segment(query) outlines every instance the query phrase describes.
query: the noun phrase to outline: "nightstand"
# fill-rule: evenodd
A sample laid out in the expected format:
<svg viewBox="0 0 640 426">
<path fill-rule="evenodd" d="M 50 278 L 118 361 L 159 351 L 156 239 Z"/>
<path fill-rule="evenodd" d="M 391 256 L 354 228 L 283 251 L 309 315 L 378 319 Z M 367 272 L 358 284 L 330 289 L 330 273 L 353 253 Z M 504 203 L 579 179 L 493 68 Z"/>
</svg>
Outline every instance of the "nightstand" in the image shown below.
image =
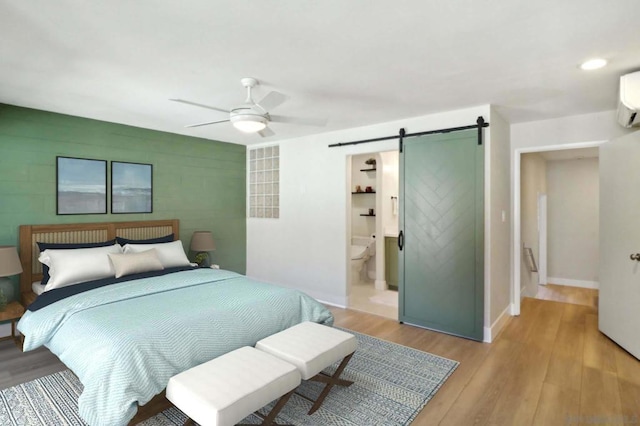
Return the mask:
<svg viewBox="0 0 640 426">
<path fill-rule="evenodd" d="M 19 320 L 24 313 L 24 307 L 18 302 L 14 301 L 14 302 L 9 303 L 4 311 L 0 311 L 0 322 L 11 321 L 11 335 L 9 336 L 0 338 L 0 341 L 5 340 L 13 339 L 17 346 L 22 350 L 23 336 L 16 336 L 16 321 Z"/>
</svg>

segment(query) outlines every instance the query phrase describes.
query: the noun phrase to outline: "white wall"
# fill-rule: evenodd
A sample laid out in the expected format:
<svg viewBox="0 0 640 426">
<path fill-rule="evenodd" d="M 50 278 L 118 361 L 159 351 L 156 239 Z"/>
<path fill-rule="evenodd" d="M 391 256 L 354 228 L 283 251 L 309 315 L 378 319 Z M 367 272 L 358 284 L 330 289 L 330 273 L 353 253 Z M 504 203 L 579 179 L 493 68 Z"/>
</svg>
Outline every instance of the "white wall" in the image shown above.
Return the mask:
<svg viewBox="0 0 640 426">
<path fill-rule="evenodd" d="M 616 122 L 616 112 L 614 110 L 602 112 L 573 116 L 556 119 L 513 124 L 511 128 L 511 144 L 512 150 L 535 147 L 560 145 L 585 142 L 604 141 L 627 134 L 629 130 L 622 127 Z"/>
<path fill-rule="evenodd" d="M 485 311 L 485 326 L 492 329 L 485 328 L 485 341 L 490 341 L 506 323 L 510 301 L 510 232 L 511 226 L 509 177 L 510 173 L 510 126 L 492 107 L 490 114 L 490 126 L 487 130 L 487 137 L 485 157 L 486 161 L 485 168 L 485 191 L 489 193 L 485 195 L 485 257 L 490 260 L 485 262 L 485 280 L 490 285 L 489 294 L 485 294 L 485 305 L 490 306 Z"/>
<path fill-rule="evenodd" d="M 583 285 L 594 286 L 598 282 L 599 256 L 599 184 L 598 157 L 572 160 L 548 161 L 547 167 L 548 209 L 548 282 L 563 284 L 563 281 L 553 279 L 558 278 L 563 280 L 582 281 Z"/>
<path fill-rule="evenodd" d="M 385 236 L 389 235 L 394 236 L 398 236 L 398 210 L 396 207 L 395 214 L 392 208 L 393 205 L 391 197 L 396 197 L 396 206 L 398 206 L 397 201 L 399 190 L 399 151 L 395 151 L 381 152 L 376 155 L 379 159 L 378 170 L 378 192 L 376 209 L 377 213 L 376 241 L 375 284 L 375 288 L 379 290 L 385 290 L 389 287 L 386 281 L 386 273 Z M 371 261 L 368 265 L 371 271 Z"/>
<path fill-rule="evenodd" d="M 538 227 L 538 195 L 547 193 L 547 175 L 546 177 L 547 164 L 546 160 L 539 154 L 536 153 L 522 154 L 521 164 L 521 245 L 531 248 L 539 266 L 542 261 L 540 257 Z M 520 259 L 521 271 L 521 296 L 535 297 L 538 290 L 538 274 L 530 271 L 527 261 L 522 250 L 516 252 Z"/>
<path fill-rule="evenodd" d="M 490 115 L 489 106 L 477 107 L 341 131 L 309 136 L 280 142 L 281 183 L 280 188 L 280 220 L 247 219 L 247 275 L 261 280 L 299 289 L 320 300 L 343 306 L 347 305 L 347 230 L 348 224 L 347 201 L 352 189 L 348 187 L 347 156 L 365 153 L 398 150 L 398 140 L 392 140 L 333 148 L 328 148 L 329 144 L 398 134 L 399 128 L 404 127 L 408 133 L 474 124 L 479 114 L 488 119 Z M 490 127 L 485 131 L 488 141 L 491 136 Z M 490 238 L 486 235 L 485 244 L 489 244 Z M 486 296 L 491 293 L 487 287 Z"/>
<path fill-rule="evenodd" d="M 383 235 L 380 235 L 381 238 L 388 234 L 394 236 L 398 236 L 398 215 L 393 213 L 392 208 L 392 197 L 398 197 L 399 189 L 399 151 L 381 152 L 380 155 L 382 162 L 382 186 L 380 196 L 380 205 L 379 209 L 381 214 Z"/>
</svg>

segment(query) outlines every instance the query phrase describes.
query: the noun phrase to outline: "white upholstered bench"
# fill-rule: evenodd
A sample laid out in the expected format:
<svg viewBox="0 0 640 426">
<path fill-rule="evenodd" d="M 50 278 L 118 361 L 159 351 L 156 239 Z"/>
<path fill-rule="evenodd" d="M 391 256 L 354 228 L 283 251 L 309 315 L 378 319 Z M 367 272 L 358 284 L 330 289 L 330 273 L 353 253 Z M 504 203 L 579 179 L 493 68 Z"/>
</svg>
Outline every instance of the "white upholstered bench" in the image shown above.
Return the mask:
<svg viewBox="0 0 640 426">
<path fill-rule="evenodd" d="M 320 407 L 334 385 L 345 386 L 350 386 L 353 382 L 339 378 L 357 348 L 357 338 L 353 335 L 331 327 L 311 322 L 304 322 L 261 340 L 256 345 L 256 349 L 268 353 L 296 366 L 304 380 L 312 380 L 325 383 L 325 387 L 315 401 L 297 393 L 314 404 L 307 414 L 312 414 Z M 321 371 L 340 360 L 342 361 L 332 376 L 324 375 Z"/>
<path fill-rule="evenodd" d="M 191 418 L 203 426 L 231 426 L 276 399 L 281 398 L 266 417 L 256 412 L 263 419 L 263 424 L 269 425 L 274 424 L 277 415 L 301 381 L 301 376 L 295 366 L 269 354 L 251 347 L 243 347 L 183 372 L 171 378 L 166 389 L 166 397 L 189 417 L 185 424 L 191 424 Z"/>
</svg>

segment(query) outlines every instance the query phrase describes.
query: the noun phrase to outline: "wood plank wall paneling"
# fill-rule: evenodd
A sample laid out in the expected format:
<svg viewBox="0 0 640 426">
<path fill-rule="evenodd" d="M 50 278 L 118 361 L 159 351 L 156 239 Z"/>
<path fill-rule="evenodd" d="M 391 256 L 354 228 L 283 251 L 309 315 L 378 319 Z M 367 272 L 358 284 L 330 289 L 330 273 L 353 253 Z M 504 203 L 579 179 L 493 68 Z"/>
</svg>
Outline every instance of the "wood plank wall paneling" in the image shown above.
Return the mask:
<svg viewBox="0 0 640 426">
<path fill-rule="evenodd" d="M 187 249 L 193 230 L 208 230 L 213 232 L 218 250 L 212 253 L 213 261 L 228 269 L 244 273 L 246 260 L 246 146 L 220 142 L 19 107 L 0 104 L 0 241 L 1 245 L 18 245 L 18 227 L 22 224 L 36 224 L 167 219 L 180 219 L 182 241 Z M 56 156 L 62 156 L 146 163 L 154 164 L 153 214 L 56 215 Z"/>
</svg>

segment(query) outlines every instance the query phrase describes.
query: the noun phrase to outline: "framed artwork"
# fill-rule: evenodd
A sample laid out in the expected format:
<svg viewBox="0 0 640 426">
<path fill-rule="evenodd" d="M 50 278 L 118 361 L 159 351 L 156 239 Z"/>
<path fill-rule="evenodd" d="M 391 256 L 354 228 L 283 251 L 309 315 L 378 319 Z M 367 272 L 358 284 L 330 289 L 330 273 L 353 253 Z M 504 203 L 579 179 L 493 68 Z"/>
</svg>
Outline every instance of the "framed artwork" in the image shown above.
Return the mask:
<svg viewBox="0 0 640 426">
<path fill-rule="evenodd" d="M 100 160 L 66 157 L 56 156 L 56 215 L 94 214 L 107 214 L 107 161 Z"/>
<path fill-rule="evenodd" d="M 111 214 L 130 213 L 152 213 L 153 177 L 152 164 L 146 164 L 111 161 Z"/>
</svg>

